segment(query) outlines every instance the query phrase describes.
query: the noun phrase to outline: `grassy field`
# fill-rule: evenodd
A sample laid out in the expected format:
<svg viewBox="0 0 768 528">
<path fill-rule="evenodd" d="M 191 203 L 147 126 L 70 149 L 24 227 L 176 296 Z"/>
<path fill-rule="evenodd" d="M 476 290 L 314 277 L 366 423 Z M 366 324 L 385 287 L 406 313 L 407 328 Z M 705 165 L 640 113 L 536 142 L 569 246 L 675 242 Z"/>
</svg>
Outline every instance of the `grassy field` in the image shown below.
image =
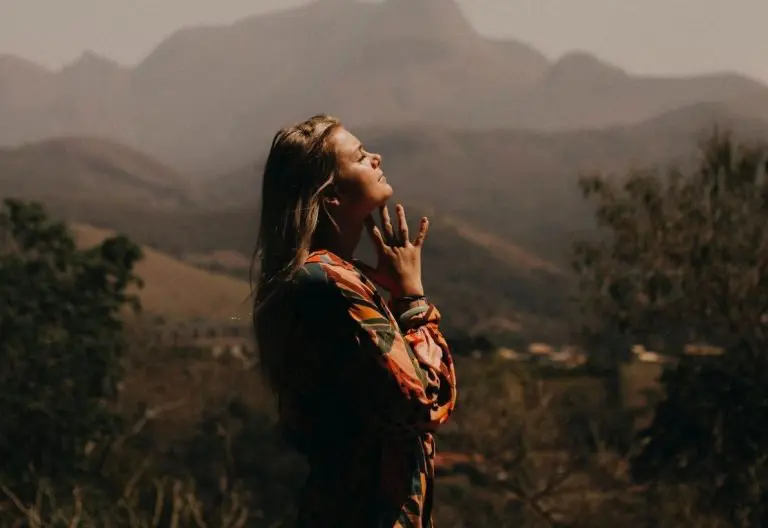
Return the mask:
<svg viewBox="0 0 768 528">
<path fill-rule="evenodd" d="M 136 272 L 145 282 L 140 294 L 144 311 L 150 314 L 158 314 L 169 320 L 200 318 L 220 319 L 236 315 L 245 316 L 250 312 L 249 299 L 250 289 L 247 282 L 225 275 L 199 269 L 148 247 L 142 247 L 145 256 L 137 265 Z M 84 248 L 96 245 L 115 232 L 96 228 L 83 224 L 70 224 L 78 245 Z"/>
</svg>

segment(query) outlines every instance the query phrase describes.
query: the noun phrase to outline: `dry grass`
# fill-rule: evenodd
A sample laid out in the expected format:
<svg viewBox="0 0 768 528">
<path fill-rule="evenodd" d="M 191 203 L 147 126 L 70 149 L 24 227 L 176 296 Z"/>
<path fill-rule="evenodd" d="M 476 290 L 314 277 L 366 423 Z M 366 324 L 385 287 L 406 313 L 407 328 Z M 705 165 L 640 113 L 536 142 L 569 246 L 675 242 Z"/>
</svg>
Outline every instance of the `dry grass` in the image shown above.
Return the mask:
<svg viewBox="0 0 768 528">
<path fill-rule="evenodd" d="M 136 266 L 136 273 L 144 280 L 144 288 L 139 292 L 145 313 L 158 314 L 170 319 L 210 318 L 212 319 L 225 318 L 235 315 L 245 316 L 249 311 L 249 299 L 250 289 L 247 282 L 224 275 L 198 269 L 150 248 L 143 247 L 144 257 Z M 115 233 L 83 224 L 74 224 L 70 226 L 80 247 L 92 247 Z"/>
<path fill-rule="evenodd" d="M 235 250 L 219 250 L 204 254 L 189 254 L 184 256 L 184 261 L 194 265 L 203 266 L 218 265 L 230 270 L 248 270 L 250 266 L 250 259 L 241 253 Z"/>
<path fill-rule="evenodd" d="M 235 490 L 226 496 L 219 517 L 212 526 L 205 521 L 204 505 L 199 498 L 194 484 L 176 479 L 153 479 L 154 495 L 152 499 L 155 507 L 149 511 L 140 505 L 142 499 L 140 491 L 136 489 L 137 480 L 128 480 L 121 498 L 106 508 L 102 505 L 90 503 L 80 488 L 74 488 L 71 498 L 58 496 L 44 483 L 39 484 L 34 504 L 25 504 L 8 486 L 0 485 L 0 513 L 6 521 L 13 517 L 15 522 L 5 526 L 24 526 L 32 528 L 56 527 L 83 528 L 93 528 L 106 526 L 132 528 L 157 528 L 164 526 L 171 528 L 191 527 L 198 528 L 241 528 L 246 526 L 252 513 L 249 509 L 243 493 Z M 140 478 L 144 467 L 140 467 L 135 474 L 136 479 Z"/>
</svg>

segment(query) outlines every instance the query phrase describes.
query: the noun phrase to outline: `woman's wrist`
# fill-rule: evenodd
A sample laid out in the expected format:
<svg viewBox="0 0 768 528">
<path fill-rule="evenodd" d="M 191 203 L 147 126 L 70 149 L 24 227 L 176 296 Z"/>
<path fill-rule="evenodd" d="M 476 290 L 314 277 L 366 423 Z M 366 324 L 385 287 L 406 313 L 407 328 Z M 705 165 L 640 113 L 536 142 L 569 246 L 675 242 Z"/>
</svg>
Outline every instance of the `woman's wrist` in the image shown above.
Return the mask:
<svg viewBox="0 0 768 528">
<path fill-rule="evenodd" d="M 407 303 L 409 304 L 420 301 L 426 301 L 426 296 L 422 294 L 420 295 L 405 295 L 397 297 L 392 298 L 393 302 Z"/>
<path fill-rule="evenodd" d="M 424 296 L 424 290 L 423 285 L 419 282 L 412 283 L 400 284 L 398 288 L 394 289 L 390 292 L 393 298 L 415 297 Z"/>
<path fill-rule="evenodd" d="M 396 313 L 398 317 L 402 314 L 414 308 L 421 306 L 428 306 L 427 296 L 423 295 L 402 296 L 398 297 L 392 297 L 390 302 L 394 312 Z"/>
</svg>

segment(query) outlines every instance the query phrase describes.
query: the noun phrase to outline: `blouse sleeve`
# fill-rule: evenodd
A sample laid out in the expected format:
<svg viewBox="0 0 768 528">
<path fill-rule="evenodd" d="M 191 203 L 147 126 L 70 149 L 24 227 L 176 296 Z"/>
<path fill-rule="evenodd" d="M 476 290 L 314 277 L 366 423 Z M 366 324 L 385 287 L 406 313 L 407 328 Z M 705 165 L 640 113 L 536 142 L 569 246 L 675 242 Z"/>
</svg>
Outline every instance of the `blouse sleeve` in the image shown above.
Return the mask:
<svg viewBox="0 0 768 528">
<path fill-rule="evenodd" d="M 440 313 L 433 305 L 401 322 L 400 327 L 392 322 L 376 301 L 375 291 L 361 281 L 356 272 L 341 267 L 316 264 L 305 268 L 305 279 L 310 284 L 312 312 L 323 313 L 323 333 L 333 333 L 339 344 L 352 343 L 354 350 L 345 355 L 345 360 L 336 364 L 336 378 L 346 389 L 353 405 L 366 423 L 376 429 L 386 430 L 390 435 L 410 436 L 433 431 L 447 420 L 456 405 L 456 382 L 455 371 L 449 347 L 439 329 Z M 440 357 L 439 366 L 436 361 L 428 363 L 419 358 Z"/>
</svg>

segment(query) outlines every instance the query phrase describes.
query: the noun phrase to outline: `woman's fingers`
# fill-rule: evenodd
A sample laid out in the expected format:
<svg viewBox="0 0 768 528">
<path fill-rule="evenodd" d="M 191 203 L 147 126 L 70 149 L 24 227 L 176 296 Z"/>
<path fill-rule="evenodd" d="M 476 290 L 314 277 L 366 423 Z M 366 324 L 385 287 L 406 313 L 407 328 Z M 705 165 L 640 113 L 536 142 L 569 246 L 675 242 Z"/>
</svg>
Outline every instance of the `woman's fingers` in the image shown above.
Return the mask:
<svg viewBox="0 0 768 528">
<path fill-rule="evenodd" d="M 429 226 L 429 222 L 427 217 L 422 217 L 420 225 L 420 229 L 416 239 L 414 243 L 415 246 L 420 247 L 422 246 L 426 238 L 428 232 Z"/>
<path fill-rule="evenodd" d="M 375 223 L 372 216 L 368 215 L 365 220 L 365 225 L 368 232 L 373 242 L 375 247 L 378 252 L 382 252 L 386 245 L 381 232 Z"/>
<path fill-rule="evenodd" d="M 396 211 L 398 219 L 398 224 L 401 243 L 406 246 L 410 242 L 409 238 L 409 234 L 407 222 L 403 206 L 399 204 L 396 207 Z"/>
<path fill-rule="evenodd" d="M 384 238 L 388 243 L 392 243 L 394 240 L 394 231 L 386 204 L 380 207 L 380 214 L 382 226 L 384 233 Z"/>
</svg>

